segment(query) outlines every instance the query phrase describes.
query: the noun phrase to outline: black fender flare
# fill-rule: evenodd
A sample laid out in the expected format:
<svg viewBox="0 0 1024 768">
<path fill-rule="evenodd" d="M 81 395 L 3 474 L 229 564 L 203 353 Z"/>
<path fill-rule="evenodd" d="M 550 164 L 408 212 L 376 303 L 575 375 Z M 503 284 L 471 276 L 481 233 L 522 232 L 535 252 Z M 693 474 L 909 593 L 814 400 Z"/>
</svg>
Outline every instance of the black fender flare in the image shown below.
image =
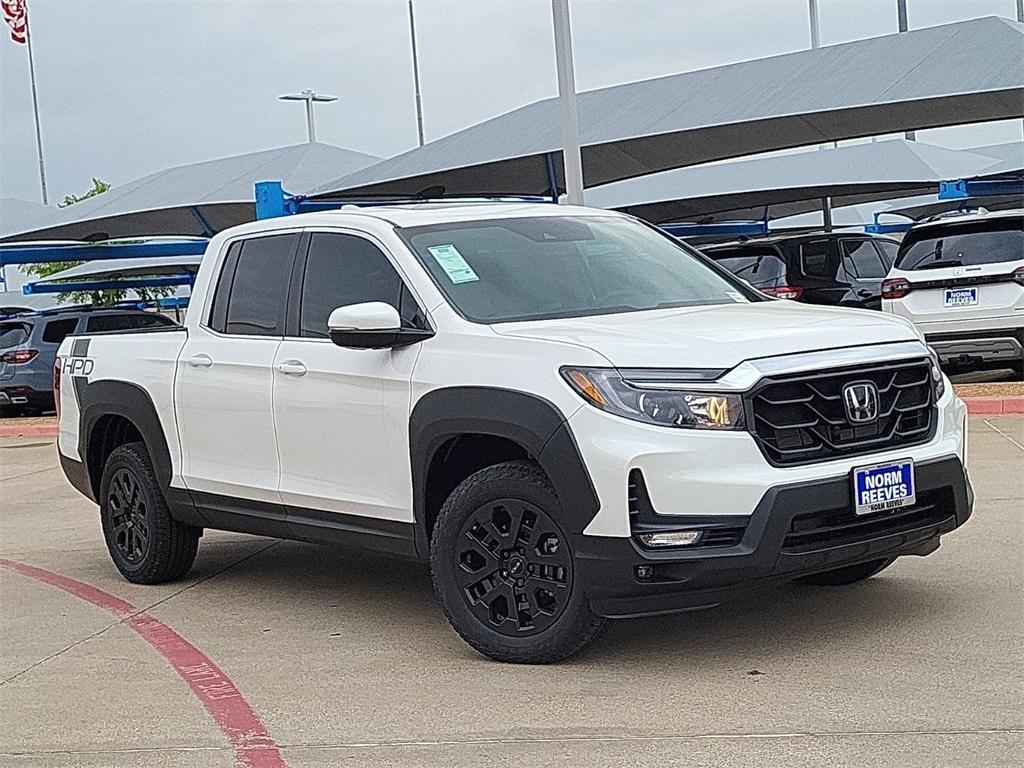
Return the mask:
<svg viewBox="0 0 1024 768">
<path fill-rule="evenodd" d="M 164 431 L 155 406 L 149 394 L 141 387 L 133 383 L 114 380 L 103 380 L 88 382 L 85 377 L 73 377 L 73 384 L 78 402 L 79 420 L 78 451 L 91 478 L 92 474 L 88 465 L 90 454 L 89 447 L 96 425 L 105 416 L 120 416 L 135 425 L 143 440 L 153 463 L 154 471 L 165 493 L 169 487 L 172 474 L 172 463 Z"/>
<path fill-rule="evenodd" d="M 469 386 L 435 389 L 419 399 L 411 413 L 409 431 L 413 502 L 417 548 L 423 555 L 428 551 L 426 495 L 427 476 L 437 451 L 451 438 L 472 434 L 505 438 L 522 447 L 545 471 L 560 499 L 569 535 L 580 534 L 598 511 L 600 504 L 590 477 L 566 418 L 554 404 L 536 395 L 496 387 Z"/>
</svg>

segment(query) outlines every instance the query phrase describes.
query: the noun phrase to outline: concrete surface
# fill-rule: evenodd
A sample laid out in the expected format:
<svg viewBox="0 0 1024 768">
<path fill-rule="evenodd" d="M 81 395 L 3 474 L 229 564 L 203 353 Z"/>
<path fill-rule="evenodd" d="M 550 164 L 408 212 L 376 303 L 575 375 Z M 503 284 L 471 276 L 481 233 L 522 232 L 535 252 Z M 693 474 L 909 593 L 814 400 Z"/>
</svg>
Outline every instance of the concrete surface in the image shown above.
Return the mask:
<svg viewBox="0 0 1024 768">
<path fill-rule="evenodd" d="M 866 584 L 835 589 L 792 586 L 703 613 L 615 623 L 584 657 L 546 669 L 499 665 L 476 656 L 449 628 L 432 598 L 425 568 L 359 553 L 222 533 L 207 533 L 189 579 L 172 585 L 141 587 L 122 581 L 109 561 L 101 539 L 96 508 L 65 483 L 49 440 L 0 440 L 0 557 L 48 569 L 121 597 L 170 626 L 222 668 L 262 720 L 287 766 L 675 766 L 1018 766 L 1024 763 L 1024 572 L 1024 418 L 971 418 L 971 472 L 978 498 L 973 519 L 929 558 L 906 558 Z M 0 766 L 232 766 L 236 758 L 225 736 L 167 661 L 116 617 L 55 587 L 0 568 Z"/>
</svg>

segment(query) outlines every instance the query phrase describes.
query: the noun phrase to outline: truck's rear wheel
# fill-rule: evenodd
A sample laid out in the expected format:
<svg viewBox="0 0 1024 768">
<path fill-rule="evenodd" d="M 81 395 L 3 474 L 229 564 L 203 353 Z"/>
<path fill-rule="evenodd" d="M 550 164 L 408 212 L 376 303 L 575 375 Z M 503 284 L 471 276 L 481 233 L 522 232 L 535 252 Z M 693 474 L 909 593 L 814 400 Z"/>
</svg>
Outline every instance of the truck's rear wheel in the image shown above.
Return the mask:
<svg viewBox="0 0 1024 768">
<path fill-rule="evenodd" d="M 798 583 L 825 586 L 842 586 L 852 584 L 872 577 L 893 563 L 896 558 L 887 558 L 865 562 L 799 578 Z"/>
<path fill-rule="evenodd" d="M 580 585 L 574 578 L 574 562 L 570 543 L 559 523 L 561 505 L 542 469 L 528 461 L 513 461 L 486 468 L 465 479 L 448 498 L 438 516 L 431 543 L 431 569 L 435 592 L 452 626 L 464 640 L 481 653 L 498 661 L 525 663 L 552 663 L 577 654 L 596 638 L 606 621 L 594 615 Z"/>
<path fill-rule="evenodd" d="M 112 560 L 122 575 L 131 582 L 143 584 L 156 584 L 180 578 L 188 572 L 195 558 L 198 546 L 199 530 L 174 520 L 170 515 L 167 505 L 154 473 L 144 443 L 132 443 L 120 446 L 111 453 L 105 465 L 100 487 L 100 514 L 105 540 Z"/>
</svg>

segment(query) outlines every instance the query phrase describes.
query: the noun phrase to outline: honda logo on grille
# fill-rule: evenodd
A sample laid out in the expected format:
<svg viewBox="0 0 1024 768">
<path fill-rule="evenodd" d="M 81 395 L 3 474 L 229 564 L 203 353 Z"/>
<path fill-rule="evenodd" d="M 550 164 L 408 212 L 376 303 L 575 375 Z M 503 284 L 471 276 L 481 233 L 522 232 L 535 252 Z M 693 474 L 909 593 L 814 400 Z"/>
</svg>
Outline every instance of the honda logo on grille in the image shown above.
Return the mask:
<svg viewBox="0 0 1024 768">
<path fill-rule="evenodd" d="M 859 424 L 874 422 L 878 418 L 879 410 L 879 395 L 877 387 L 872 381 L 849 383 L 843 387 L 842 394 L 846 415 L 850 423 Z"/>
</svg>

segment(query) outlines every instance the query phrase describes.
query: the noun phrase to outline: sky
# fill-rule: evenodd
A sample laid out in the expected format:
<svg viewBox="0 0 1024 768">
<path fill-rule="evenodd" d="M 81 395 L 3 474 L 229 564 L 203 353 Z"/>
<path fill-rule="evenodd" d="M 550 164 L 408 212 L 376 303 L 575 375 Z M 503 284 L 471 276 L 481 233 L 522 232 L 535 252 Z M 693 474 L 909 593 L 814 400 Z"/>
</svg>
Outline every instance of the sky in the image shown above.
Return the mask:
<svg viewBox="0 0 1024 768">
<path fill-rule="evenodd" d="M 317 139 L 383 157 L 413 148 L 417 143 L 407 0 L 28 0 L 50 202 L 87 190 L 94 175 L 116 185 L 170 166 L 306 141 L 303 105 L 277 100 L 277 96 L 309 87 L 340 99 L 317 107 Z M 579 91 L 805 49 L 810 45 L 807 0 L 570 0 L 577 85 Z M 427 142 L 557 92 L 550 0 L 414 0 Z M 40 196 L 26 48 L 12 43 L 0 27 L 0 195 L 38 201 Z M 822 46 L 886 34 L 897 30 L 896 0 L 819 0 Z M 1015 18 L 1016 0 L 907 0 L 910 29 L 993 15 Z M 1022 139 L 1021 120 L 918 132 L 919 140 L 955 148 Z"/>
</svg>

